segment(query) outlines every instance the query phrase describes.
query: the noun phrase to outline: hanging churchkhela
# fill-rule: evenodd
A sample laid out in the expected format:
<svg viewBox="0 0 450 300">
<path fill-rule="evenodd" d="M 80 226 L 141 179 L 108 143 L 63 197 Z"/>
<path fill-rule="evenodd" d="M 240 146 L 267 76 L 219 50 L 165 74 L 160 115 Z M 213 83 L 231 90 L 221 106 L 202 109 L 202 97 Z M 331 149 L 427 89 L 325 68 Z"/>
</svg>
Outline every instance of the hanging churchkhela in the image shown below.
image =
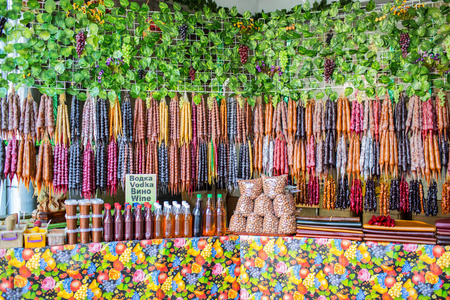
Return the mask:
<svg viewBox="0 0 450 300">
<path fill-rule="evenodd" d="M 222 98 L 220 105 L 220 143 L 219 141 L 217 160 L 218 158 L 217 179 L 217 185 L 219 189 L 227 189 L 228 169 L 228 132 L 227 130 L 228 126 L 227 107 L 227 103 L 226 98 Z M 261 166 L 262 168 L 262 161 Z M 262 148 L 262 142 L 261 145 Z"/>
<path fill-rule="evenodd" d="M 159 105 L 160 127 L 159 141 L 158 156 L 158 180 L 159 194 L 167 194 L 169 187 L 169 181 L 168 150 L 167 145 L 169 142 L 169 114 L 168 107 L 164 99 L 162 99 Z"/>
<path fill-rule="evenodd" d="M 197 106 L 194 101 L 194 94 L 192 94 L 192 99 L 191 104 L 192 114 L 191 119 L 192 117 L 192 125 L 191 123 L 192 128 L 191 149 L 190 153 L 191 157 L 191 172 L 190 170 L 191 180 L 190 179 L 191 184 L 190 191 L 193 191 L 197 189 L 197 181 L 198 155 L 198 144 L 197 125 L 198 127 L 197 118 Z"/>
<path fill-rule="evenodd" d="M 117 195 L 118 183 L 118 145 L 117 143 L 118 139 L 122 134 L 122 116 L 121 109 L 118 97 L 109 104 L 109 142 L 107 148 L 107 166 L 106 187 L 106 193 L 112 196 Z"/>
<path fill-rule="evenodd" d="M 395 120 L 394 125 L 397 136 L 398 146 L 398 164 L 399 172 L 404 173 L 408 173 L 410 170 L 411 161 L 410 146 L 409 141 L 407 136 L 406 127 L 408 116 L 408 112 L 406 104 L 406 100 L 403 93 L 400 96 L 399 101 L 395 107 L 394 116 Z"/>
<path fill-rule="evenodd" d="M 438 135 L 437 137 L 438 127 L 435 106 L 433 105 L 431 97 L 427 101 L 423 102 L 422 107 L 422 131 L 424 151 L 425 161 L 425 176 L 429 184 L 431 179 L 432 178 L 437 178 L 440 173 L 441 169 L 441 162 L 439 154 Z"/>
<path fill-rule="evenodd" d="M 37 140 L 44 140 L 45 135 L 48 135 L 50 139 L 53 138 L 54 133 L 55 129 L 55 123 L 53 109 L 53 105 L 51 97 L 45 95 L 45 94 L 41 96 L 41 101 L 39 105 L 38 113 L 36 123 Z M 77 128 L 78 124 L 70 123 L 72 131 Z M 73 131 L 72 136 L 74 135 Z M 3 105 L 2 110 L 3 112 Z M 79 115 L 79 110 L 78 113 Z"/>
<path fill-rule="evenodd" d="M 122 116 L 122 136 L 118 142 L 118 165 L 117 174 L 118 180 L 122 187 L 125 188 L 125 182 L 126 174 L 134 174 L 133 155 L 133 149 L 132 145 L 133 139 L 133 130 L 134 128 L 133 115 L 130 98 L 129 98 L 129 93 L 125 94 L 125 98 L 122 102 L 121 108 Z"/>
<path fill-rule="evenodd" d="M 186 92 L 180 102 L 180 114 L 181 118 L 180 123 L 180 139 L 181 171 L 181 192 L 192 192 L 192 184 L 191 182 L 192 178 L 191 174 L 192 168 L 191 169 L 192 159 L 190 145 L 192 138 L 192 112 L 191 105 L 189 101 Z"/>
<path fill-rule="evenodd" d="M 227 109 L 228 136 L 229 140 L 229 147 L 228 154 L 229 158 L 228 169 L 228 175 L 227 188 L 230 190 L 234 190 L 237 186 L 238 173 L 237 158 L 236 150 L 237 128 L 237 102 L 235 98 L 228 98 Z"/>
<path fill-rule="evenodd" d="M 110 137 L 109 130 L 109 101 L 105 99 L 98 99 L 96 107 L 96 129 L 96 142 L 95 163 L 96 165 L 95 170 L 96 190 L 99 192 L 105 192 L 107 188 L 107 144 Z"/>
<path fill-rule="evenodd" d="M 145 140 L 147 136 L 147 131 L 146 133 L 147 126 L 146 115 L 147 113 L 145 104 L 143 100 L 138 97 L 135 102 L 134 118 L 133 123 L 133 148 L 134 146 L 133 161 L 134 166 L 133 169 L 133 174 L 145 174 L 146 148 Z"/>
<path fill-rule="evenodd" d="M 170 100 L 169 117 L 170 122 L 169 135 L 169 140 L 170 138 L 168 155 L 169 161 L 169 192 L 176 195 L 179 191 L 181 181 L 180 174 L 180 159 L 178 151 L 178 147 L 180 140 L 180 117 L 179 104 L 178 97 L 176 96 Z"/>
<path fill-rule="evenodd" d="M 95 174 L 95 161 L 94 152 L 91 145 L 95 142 L 96 134 L 97 121 L 96 114 L 96 103 L 95 98 L 88 96 L 84 104 L 82 121 L 81 140 L 82 144 L 84 148 L 83 155 L 83 173 L 82 180 L 81 195 L 86 198 L 90 198 L 94 196 L 96 187 Z M 56 147 L 55 149 L 55 157 L 56 155 Z"/>
<path fill-rule="evenodd" d="M 80 194 L 82 189 L 83 171 L 83 156 L 80 139 L 82 134 L 80 101 L 76 97 L 72 97 L 71 106 L 70 119 L 71 129 L 71 145 L 69 149 L 69 172 L 68 185 L 69 193 L 73 195 Z"/>
<path fill-rule="evenodd" d="M 216 97 L 208 97 L 207 101 L 208 111 L 208 182 L 211 186 L 216 180 L 218 163 L 217 165 L 218 155 L 218 146 L 220 138 L 220 125 L 219 108 Z"/>
<path fill-rule="evenodd" d="M 64 93 L 60 97 L 59 101 L 60 101 L 58 108 L 54 142 L 55 142 L 54 157 L 54 165 L 53 186 L 55 193 L 66 193 L 68 189 L 68 169 L 69 171 L 68 156 L 69 146 L 71 137 L 70 132 L 68 114 L 66 102 L 66 97 Z"/>
<path fill-rule="evenodd" d="M 148 97 L 146 102 L 147 110 L 147 141 L 148 141 L 146 154 L 145 171 L 146 174 L 154 174 L 158 177 L 159 176 L 158 169 L 158 146 L 160 130 L 160 116 L 159 107 L 157 101 L 153 98 L 151 93 L 149 99 Z"/>
<path fill-rule="evenodd" d="M 381 116 L 379 125 L 380 135 L 380 157 L 379 161 L 381 172 L 382 174 L 384 172 L 385 176 L 391 174 L 395 177 L 398 172 L 398 155 L 397 138 L 395 134 L 394 121 L 391 101 L 387 95 L 383 102 L 381 110 Z"/>
</svg>

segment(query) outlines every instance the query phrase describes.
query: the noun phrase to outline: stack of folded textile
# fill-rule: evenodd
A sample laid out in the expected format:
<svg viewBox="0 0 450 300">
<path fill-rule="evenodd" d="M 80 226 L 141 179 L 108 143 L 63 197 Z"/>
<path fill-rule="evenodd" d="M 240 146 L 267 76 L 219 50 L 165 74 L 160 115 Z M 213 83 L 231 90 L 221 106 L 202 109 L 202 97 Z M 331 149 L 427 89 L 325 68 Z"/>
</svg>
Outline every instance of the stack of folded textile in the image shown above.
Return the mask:
<svg viewBox="0 0 450 300">
<path fill-rule="evenodd" d="M 437 232 L 436 231 L 437 244 L 440 245 L 450 245 L 450 219 L 443 219 L 435 221 L 435 224 Z"/>
<path fill-rule="evenodd" d="M 297 232 L 296 236 L 300 237 L 317 238 L 343 239 L 361 241 L 363 236 L 363 233 L 361 229 L 361 223 L 359 218 L 337 217 L 326 217 L 322 216 L 310 217 L 305 217 L 297 216 Z"/>
<path fill-rule="evenodd" d="M 427 244 L 436 244 L 436 239 L 434 235 L 435 233 L 436 227 L 420 221 L 399 220 L 395 220 L 395 226 L 391 227 L 387 227 L 378 225 L 371 225 L 367 223 L 363 224 L 364 240 L 367 241 L 385 242 L 402 243 Z"/>
</svg>

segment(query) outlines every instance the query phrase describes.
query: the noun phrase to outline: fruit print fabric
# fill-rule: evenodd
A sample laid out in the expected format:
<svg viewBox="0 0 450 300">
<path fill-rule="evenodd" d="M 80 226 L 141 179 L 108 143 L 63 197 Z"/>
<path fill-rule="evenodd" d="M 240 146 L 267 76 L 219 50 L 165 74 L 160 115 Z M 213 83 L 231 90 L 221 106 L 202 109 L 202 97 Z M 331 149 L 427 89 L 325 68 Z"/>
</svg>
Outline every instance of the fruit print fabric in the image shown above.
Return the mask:
<svg viewBox="0 0 450 300">
<path fill-rule="evenodd" d="M 260 300 L 278 299 L 289 300 L 316 299 L 320 300 L 333 299 L 351 299 L 355 300 L 372 299 L 450 299 L 450 246 L 444 246 L 364 242 L 359 242 L 337 239 L 290 238 L 240 236 L 241 264 L 241 300 L 255 299 Z"/>
<path fill-rule="evenodd" d="M 210 237 L 212 238 L 171 239 L 144 241 L 101 243 L 95 243 L 84 245 L 50 247 L 31 249 L 18 248 L 6 250 L 0 248 L 0 299 L 124 299 L 219 299 L 238 299 L 239 291 L 239 273 L 240 269 L 239 242 L 238 237 Z"/>
</svg>

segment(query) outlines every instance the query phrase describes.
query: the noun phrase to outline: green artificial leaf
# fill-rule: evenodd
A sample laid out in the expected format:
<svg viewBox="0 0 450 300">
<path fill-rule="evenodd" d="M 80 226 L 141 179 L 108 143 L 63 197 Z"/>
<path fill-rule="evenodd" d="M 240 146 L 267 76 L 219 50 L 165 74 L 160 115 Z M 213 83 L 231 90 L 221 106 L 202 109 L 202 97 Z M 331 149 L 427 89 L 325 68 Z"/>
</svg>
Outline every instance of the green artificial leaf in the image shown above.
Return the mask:
<svg viewBox="0 0 450 300">
<path fill-rule="evenodd" d="M 97 35 L 98 31 L 98 27 L 97 24 L 93 23 L 90 23 L 89 26 L 89 30 L 92 35 Z"/>
<path fill-rule="evenodd" d="M 120 0 L 120 5 L 123 7 L 127 8 L 129 5 L 129 1 L 127 0 Z M 161 3 L 162 3 L 164 2 L 160 2 L 160 7 L 162 10 Z M 167 4 L 164 3 L 166 6 L 167 8 Z"/>
<path fill-rule="evenodd" d="M 135 2 L 131 2 L 130 7 L 131 10 L 136 12 L 139 11 L 139 4 L 138 4 Z"/>
<path fill-rule="evenodd" d="M 50 14 L 54 11 L 55 11 L 56 7 L 56 5 L 55 1 L 51 0 L 46 0 L 45 3 L 45 11 Z"/>
<path fill-rule="evenodd" d="M 41 31 L 39 35 L 40 38 L 43 38 L 41 39 L 45 41 L 48 40 L 50 37 L 50 32 L 48 31 Z"/>
<path fill-rule="evenodd" d="M 111 8 L 114 7 L 114 3 L 113 0 L 104 0 L 104 3 L 105 7 Z"/>
<path fill-rule="evenodd" d="M 367 3 L 366 7 L 366 11 L 368 12 L 373 11 L 376 5 L 375 1 L 371 0 Z"/>
<path fill-rule="evenodd" d="M 346 88 L 344 93 L 346 97 L 350 96 L 353 92 L 353 88 L 352 87 L 348 87 Z"/>
<path fill-rule="evenodd" d="M 238 12 L 236 7 L 234 5 L 230 11 L 230 15 L 233 17 L 235 17 L 236 16 Z"/>
<path fill-rule="evenodd" d="M 65 67 L 64 63 L 59 63 L 54 67 L 56 72 L 59 74 L 60 74 L 64 73 L 65 69 Z"/>
</svg>

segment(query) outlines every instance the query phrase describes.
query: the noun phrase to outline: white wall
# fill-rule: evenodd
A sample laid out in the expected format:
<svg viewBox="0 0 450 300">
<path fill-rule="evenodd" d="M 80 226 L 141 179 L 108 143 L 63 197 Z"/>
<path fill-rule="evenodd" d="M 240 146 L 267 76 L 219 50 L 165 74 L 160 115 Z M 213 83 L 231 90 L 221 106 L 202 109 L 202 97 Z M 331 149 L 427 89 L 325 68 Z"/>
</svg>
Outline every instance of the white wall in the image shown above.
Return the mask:
<svg viewBox="0 0 450 300">
<path fill-rule="evenodd" d="M 251 11 L 249 12 L 254 13 L 258 11 L 258 0 L 215 0 L 215 1 L 219 7 L 220 6 L 231 8 L 235 5 L 239 13 L 242 13 L 246 11 Z"/>
</svg>

